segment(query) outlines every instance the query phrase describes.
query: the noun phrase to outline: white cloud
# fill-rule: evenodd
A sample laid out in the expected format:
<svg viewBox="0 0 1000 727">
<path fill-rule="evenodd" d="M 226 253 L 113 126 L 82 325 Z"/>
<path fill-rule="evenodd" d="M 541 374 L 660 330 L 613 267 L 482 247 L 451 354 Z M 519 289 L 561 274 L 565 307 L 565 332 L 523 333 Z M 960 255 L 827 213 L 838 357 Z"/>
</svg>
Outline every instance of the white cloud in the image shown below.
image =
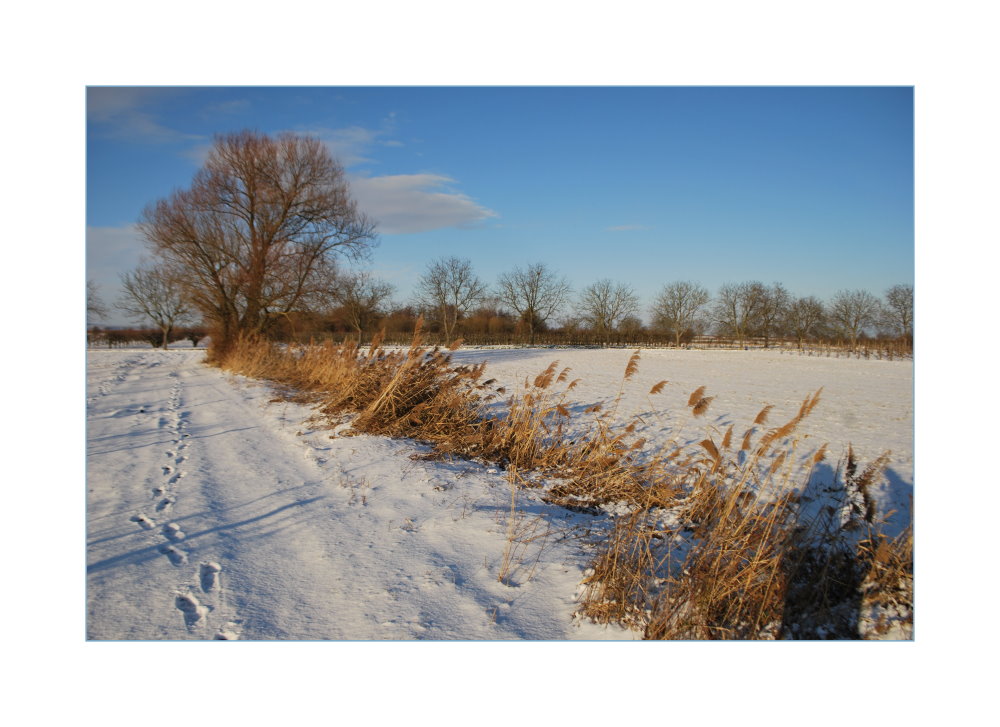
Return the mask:
<svg viewBox="0 0 1000 727">
<path fill-rule="evenodd" d="M 141 108 L 153 100 L 162 100 L 165 93 L 169 95 L 175 91 L 154 88 L 104 87 L 92 87 L 87 89 L 87 116 L 88 122 L 102 127 L 103 132 L 115 138 L 122 138 L 134 141 L 151 142 L 157 143 L 186 141 L 203 138 L 196 135 L 186 134 L 164 126 L 158 122 L 150 112 Z"/>
<path fill-rule="evenodd" d="M 498 217 L 497 213 L 482 206 L 466 195 L 452 190 L 446 186 L 455 181 L 445 176 L 430 174 L 413 174 L 354 178 L 350 181 L 352 193 L 362 211 L 377 221 L 379 232 L 387 234 L 400 234 L 422 232 L 443 228 L 468 226 L 491 217 Z"/>
</svg>

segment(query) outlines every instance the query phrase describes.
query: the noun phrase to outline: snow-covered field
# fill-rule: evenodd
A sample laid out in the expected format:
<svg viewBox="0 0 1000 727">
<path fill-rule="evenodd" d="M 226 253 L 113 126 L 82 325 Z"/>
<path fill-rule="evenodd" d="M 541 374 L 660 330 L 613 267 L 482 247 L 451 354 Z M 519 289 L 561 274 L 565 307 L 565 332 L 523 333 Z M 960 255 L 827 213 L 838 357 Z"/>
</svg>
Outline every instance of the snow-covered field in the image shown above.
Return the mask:
<svg viewBox="0 0 1000 727">
<path fill-rule="evenodd" d="M 87 359 L 87 637 L 96 640 L 232 639 L 253 640 L 510 640 L 635 639 L 639 635 L 575 620 L 576 596 L 588 560 L 584 536 L 592 518 L 542 503 L 531 492 L 519 494 L 511 520 L 511 490 L 503 471 L 477 463 L 421 461 L 426 448 L 413 442 L 363 436 L 336 438 L 309 423 L 309 408 L 276 400 L 266 386 L 202 365 L 203 350 L 90 350 Z M 913 362 L 821 358 L 761 351 L 698 351 L 644 350 L 637 377 L 626 384 L 617 417 L 625 423 L 638 415 L 638 433 L 652 447 L 667 440 L 695 441 L 734 422 L 739 433 L 766 403 L 774 405 L 769 424 L 785 423 L 806 396 L 823 387 L 821 404 L 801 427 L 803 451 L 828 442 L 831 469 L 851 442 L 863 464 L 891 449 L 891 464 L 876 492 L 883 512 L 898 510 L 897 523 L 908 517 L 913 484 Z M 582 381 L 572 393 L 577 410 L 616 398 L 630 350 L 463 349 L 455 354 L 456 361 L 488 361 L 487 374 L 513 390 L 557 359 Z M 691 392 L 703 384 L 714 399 L 706 416 L 695 419 L 685 405 Z M 649 395 L 650 387 L 665 378 L 669 383 L 661 394 Z"/>
<path fill-rule="evenodd" d="M 826 460 L 819 468 L 832 471 L 851 445 L 862 466 L 888 450 L 892 453 L 884 478 L 874 489 L 882 515 L 894 511 L 892 533 L 909 522 L 914 479 L 913 360 L 894 361 L 841 358 L 762 350 L 693 350 L 655 349 L 641 351 L 638 373 L 622 387 L 624 371 L 633 350 L 515 349 L 492 351 L 461 350 L 454 355 L 457 362 L 488 360 L 487 374 L 506 384 L 510 393 L 531 379 L 553 361 L 571 369 L 567 378 L 581 380 L 571 393 L 574 414 L 598 402 L 610 409 L 620 390 L 624 393 L 616 411 L 618 422 L 636 422 L 635 436 L 647 439 L 646 450 L 654 450 L 666 441 L 691 444 L 710 436 L 718 443 L 731 423 L 739 438 L 765 405 L 774 405 L 767 417 L 767 427 L 782 425 L 796 415 L 803 400 L 822 388 L 820 404 L 798 429 L 800 458 L 828 443 Z M 705 395 L 715 397 L 705 415 L 693 418 L 687 405 L 690 393 L 705 385 Z M 659 394 L 650 395 L 650 389 L 663 379 L 669 382 Z"/>
</svg>

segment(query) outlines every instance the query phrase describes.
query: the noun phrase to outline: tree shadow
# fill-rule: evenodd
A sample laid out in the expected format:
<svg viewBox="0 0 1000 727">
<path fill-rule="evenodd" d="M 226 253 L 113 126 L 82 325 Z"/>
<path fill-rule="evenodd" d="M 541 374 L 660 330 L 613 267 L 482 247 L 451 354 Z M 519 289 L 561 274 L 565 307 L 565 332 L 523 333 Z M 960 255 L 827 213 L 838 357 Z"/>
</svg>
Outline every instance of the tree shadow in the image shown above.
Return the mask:
<svg viewBox="0 0 1000 727">
<path fill-rule="evenodd" d="M 795 543 L 785 565 L 786 585 L 781 616 L 783 638 L 799 640 L 860 639 L 859 626 L 861 615 L 862 583 L 865 573 L 858 566 L 856 555 L 857 536 L 846 519 L 851 497 L 842 474 L 824 461 L 815 467 L 801 496 L 795 515 Z"/>
<path fill-rule="evenodd" d="M 227 533 L 237 533 L 242 541 L 267 537 L 297 524 L 304 518 L 310 517 L 307 506 L 324 499 L 323 495 L 312 497 L 283 504 L 265 513 L 197 531 L 188 532 L 183 542 L 186 545 L 194 545 L 201 538 L 211 535 Z M 114 555 L 87 565 L 87 573 L 91 574 L 119 566 L 141 564 L 165 554 L 163 542 Z M 199 520 L 203 514 L 193 514 L 176 520 Z M 236 510 L 248 503 L 227 509 Z M 296 510 L 301 507 L 306 510 Z"/>
</svg>

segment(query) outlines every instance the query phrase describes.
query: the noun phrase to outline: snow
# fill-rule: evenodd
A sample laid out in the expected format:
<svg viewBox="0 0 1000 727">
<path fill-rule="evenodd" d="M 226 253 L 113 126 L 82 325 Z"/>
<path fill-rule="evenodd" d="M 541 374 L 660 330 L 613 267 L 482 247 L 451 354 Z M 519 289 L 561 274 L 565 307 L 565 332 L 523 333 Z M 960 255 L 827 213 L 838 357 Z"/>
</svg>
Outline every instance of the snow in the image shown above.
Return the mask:
<svg viewBox="0 0 1000 727">
<path fill-rule="evenodd" d="M 88 533 L 87 636 L 91 639 L 411 640 L 632 639 L 634 634 L 574 620 L 574 596 L 587 561 L 574 536 L 586 518 L 537 501 L 533 492 L 519 492 L 514 519 L 510 518 L 511 489 L 502 471 L 470 462 L 428 462 L 415 459 L 427 449 L 413 442 L 363 436 L 331 439 L 329 431 L 308 429 L 309 408 L 273 401 L 267 387 L 203 366 L 200 351 L 94 351 L 88 354 Z M 508 527 L 516 527 L 517 539 L 530 542 L 508 544 Z M 510 562 L 504 583 L 498 580 L 506 554 Z"/>
<path fill-rule="evenodd" d="M 415 442 L 367 436 L 335 437 L 310 422 L 310 408 L 277 400 L 267 386 L 205 366 L 201 349 L 89 350 L 87 357 L 87 638 L 93 640 L 633 640 L 639 634 L 576 619 L 576 596 L 588 562 L 587 533 L 599 519 L 542 503 L 534 490 L 517 490 L 512 514 L 512 490 L 504 471 L 477 462 L 421 460 L 428 448 Z M 643 350 L 638 375 L 624 386 L 616 417 L 623 424 L 640 416 L 637 433 L 655 446 L 667 440 L 700 441 L 708 430 L 748 426 L 764 404 L 773 404 L 771 426 L 791 418 L 805 397 L 823 386 L 822 403 L 803 425 L 803 451 L 828 441 L 832 468 L 850 441 L 863 464 L 892 449 L 891 466 L 877 492 L 881 507 L 908 516 L 913 482 L 912 362 L 821 358 L 765 351 L 701 351 Z M 557 359 L 582 381 L 573 392 L 576 412 L 594 403 L 613 404 L 631 350 L 462 350 L 455 354 L 458 361 L 488 361 L 487 373 L 512 391 Z M 694 419 L 685 405 L 691 392 L 703 384 L 715 398 L 706 416 Z M 670 382 L 662 393 L 650 396 L 649 389 L 663 378 Z"/>
<path fill-rule="evenodd" d="M 891 459 L 884 478 L 872 489 L 883 515 L 893 512 L 887 532 L 895 532 L 909 522 L 914 478 L 913 361 L 814 356 L 775 350 L 697 350 L 657 349 L 641 350 L 638 372 L 630 381 L 622 383 L 626 365 L 634 350 L 610 349 L 531 349 L 492 351 L 469 349 L 456 352 L 456 360 L 465 363 L 488 361 L 487 374 L 513 393 L 556 360 L 560 369 L 569 366 L 568 380 L 581 379 L 571 393 L 574 415 L 599 402 L 606 411 L 622 391 L 615 415 L 620 424 L 636 423 L 634 434 L 647 440 L 645 451 L 652 452 L 668 441 L 691 445 L 711 435 L 718 444 L 730 424 L 740 438 L 765 405 L 772 405 L 765 427 L 780 426 L 795 416 L 804 399 L 822 389 L 819 405 L 798 428 L 800 459 L 827 443 L 827 457 L 817 476 L 829 477 L 851 444 L 862 467 L 889 449 Z M 690 394 L 703 385 L 707 396 L 715 397 L 704 416 L 693 417 L 687 404 Z M 664 379 L 668 382 L 661 392 L 651 396 L 650 389 Z M 580 416 L 581 427 L 589 420 Z"/>
</svg>

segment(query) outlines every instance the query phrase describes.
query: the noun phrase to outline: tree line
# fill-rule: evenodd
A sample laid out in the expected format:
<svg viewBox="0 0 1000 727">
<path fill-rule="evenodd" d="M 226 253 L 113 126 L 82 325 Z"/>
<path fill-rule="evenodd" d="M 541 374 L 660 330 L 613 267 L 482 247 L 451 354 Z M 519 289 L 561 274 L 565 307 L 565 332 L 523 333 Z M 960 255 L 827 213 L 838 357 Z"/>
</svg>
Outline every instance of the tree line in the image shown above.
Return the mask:
<svg viewBox="0 0 1000 727">
<path fill-rule="evenodd" d="M 892 337 L 913 345 L 913 286 L 896 284 L 880 298 L 864 290 L 841 290 L 827 303 L 813 297 L 794 297 L 779 283 L 744 282 L 724 284 L 714 295 L 695 281 L 666 283 L 648 309 L 642 312 L 638 295 L 629 284 L 602 278 L 575 293 L 568 280 L 541 262 L 517 266 L 501 274 L 492 285 L 478 277 L 470 260 L 448 256 L 431 262 L 417 282 L 412 300 L 402 305 L 393 301 L 394 286 L 368 272 L 343 265 L 367 261 L 376 242 L 375 225 L 351 200 L 344 170 L 319 140 L 288 133 L 272 137 L 247 130 L 217 137 L 203 167 L 188 187 L 146 207 L 138 221 L 152 260 L 121 276 L 121 295 L 113 305 L 133 320 L 151 323 L 164 347 L 180 328 L 198 323 L 209 329 L 216 350 L 228 348 L 240 335 L 257 335 L 288 339 L 350 333 L 359 338 L 384 329 L 389 335 L 411 333 L 418 317 L 443 341 L 487 335 L 514 337 L 529 343 L 584 334 L 593 340 L 661 336 L 680 346 L 698 335 L 719 335 L 743 344 L 758 339 L 766 346 L 776 339 L 807 340 L 838 338 L 853 347 L 865 336 Z M 109 313 L 92 284 L 88 283 L 88 322 Z M 648 326 L 639 316 L 648 313 Z"/>
</svg>

